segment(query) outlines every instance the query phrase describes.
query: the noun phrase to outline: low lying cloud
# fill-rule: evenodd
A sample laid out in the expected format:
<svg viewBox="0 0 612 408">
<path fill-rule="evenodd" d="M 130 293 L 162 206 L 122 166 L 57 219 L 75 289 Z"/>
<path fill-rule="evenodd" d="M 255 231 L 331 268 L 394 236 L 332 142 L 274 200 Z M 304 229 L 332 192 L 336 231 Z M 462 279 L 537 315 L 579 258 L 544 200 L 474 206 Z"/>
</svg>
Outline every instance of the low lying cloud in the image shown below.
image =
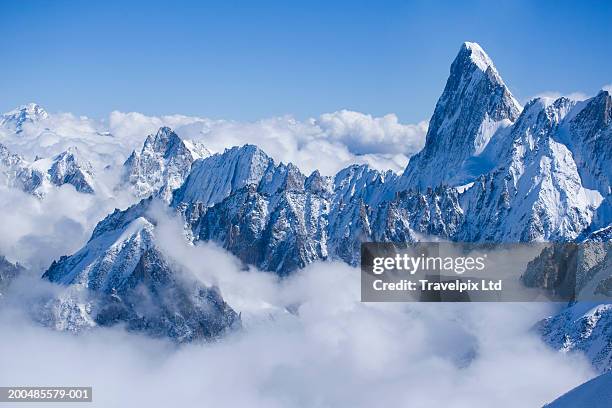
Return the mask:
<svg viewBox="0 0 612 408">
<path fill-rule="evenodd" d="M 133 150 L 140 149 L 147 135 L 154 133 L 162 126 L 170 126 L 183 138 L 199 141 L 214 152 L 222 152 L 227 148 L 248 143 L 258 145 L 278 162 L 292 162 L 308 174 L 318 168 L 323 174 L 330 175 L 351 164 L 367 164 L 382 171 L 391 170 L 399 173 L 405 168 L 410 157 L 423 147 L 427 128 L 426 120 L 417 124 L 401 124 L 394 113 L 379 117 L 352 111 L 344 110 L 336 112 L 323 114 L 319 117 L 301 121 L 289 116 L 265 119 L 254 122 L 241 122 L 210 119 L 180 115 L 150 116 L 135 112 L 126 113 L 113 111 L 105 121 L 97 121 L 89 118 L 68 113 L 50 114 L 48 119 L 35 123 L 25 123 L 22 132 L 16 135 L 0 131 L 0 142 L 32 161 L 36 156 L 45 157 L 57 154 L 72 146 L 77 146 L 97 170 L 121 164 Z"/>
<path fill-rule="evenodd" d="M 399 123 L 397 116 L 392 114 L 378 118 L 357 112 L 343 110 L 338 112 L 323 114 L 319 118 L 299 121 L 289 116 L 266 119 L 254 122 L 242 122 L 196 118 L 177 115 L 160 117 L 147 116 L 137 113 L 127 113 L 113 112 L 110 118 L 110 128 L 112 133 L 124 138 L 132 138 L 151 133 L 163 125 L 170 126 L 183 138 L 199 141 L 214 152 L 222 152 L 227 148 L 248 143 L 258 145 L 278 162 L 292 162 L 308 174 L 318 168 L 323 174 L 331 175 L 350 164 L 365 163 L 381 170 L 403 171 L 410 157 L 421 149 L 424 143 L 428 123 L 422 122 L 416 125 L 407 125 Z"/>
<path fill-rule="evenodd" d="M 38 273 L 44 272 L 53 260 L 76 251 L 88 240 L 95 225 L 116 207 L 125 207 L 134 199 L 127 194 L 119 192 L 115 195 L 106 195 L 102 192 L 95 195 L 83 194 L 76 191 L 72 185 L 66 184 L 61 187 L 50 189 L 42 200 L 17 189 L 0 186 L 0 213 L 5 215 L 0 223 L 0 254 L 4 255 L 13 262 L 17 261 Z"/>
<path fill-rule="evenodd" d="M 258 313 L 258 320 L 252 316 L 243 330 L 215 343 L 186 345 L 178 348 L 166 342 L 126 333 L 121 329 L 96 329 L 78 336 L 43 329 L 6 310 L 0 311 L 0 358 L 7 370 L 0 370 L 0 384 L 93 386 L 93 406 L 199 407 L 203 406 L 296 407 L 327 406 L 502 407 L 541 406 L 592 376 L 587 364 L 579 358 L 552 352 L 528 332 L 531 323 L 546 313 L 545 306 L 534 304 L 398 304 L 363 304 L 358 301 L 358 271 L 345 265 L 317 263 L 285 282 L 270 283 L 267 274 L 252 271 L 243 284 L 258 281 L 272 292 L 262 295 L 262 305 L 273 298 L 282 303 L 289 302 L 299 305 L 295 313 Z"/>
</svg>

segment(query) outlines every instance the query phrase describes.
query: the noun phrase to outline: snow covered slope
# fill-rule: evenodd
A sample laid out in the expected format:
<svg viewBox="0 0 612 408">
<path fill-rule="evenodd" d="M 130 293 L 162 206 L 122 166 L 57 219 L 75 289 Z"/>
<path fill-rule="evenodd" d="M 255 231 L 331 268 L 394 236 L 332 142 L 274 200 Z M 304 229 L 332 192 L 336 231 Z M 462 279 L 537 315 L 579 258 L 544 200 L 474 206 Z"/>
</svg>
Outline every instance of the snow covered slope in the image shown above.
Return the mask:
<svg viewBox="0 0 612 408">
<path fill-rule="evenodd" d="M 176 191 L 171 205 L 183 214 L 194 240 L 211 240 L 217 242 L 247 263 L 284 275 L 317 260 L 328 259 L 339 259 L 354 265 L 359 262 L 359 246 L 362 241 L 383 240 L 415 241 L 413 230 L 422 233 L 437 233 L 443 236 L 450 236 L 459 225 L 462 215 L 456 190 L 430 189 L 422 193 L 411 191 L 392 196 L 387 195 L 391 185 L 397 181 L 397 176 L 390 172 L 381 173 L 364 165 L 355 165 L 341 171 L 334 177 L 322 177 L 317 171 L 306 178 L 294 165 L 277 164 L 256 146 L 245 145 L 197 162 L 182 188 Z"/>
<path fill-rule="evenodd" d="M 33 169 L 25 159 L 20 156 L 13 153 L 5 146 L 0 143 L 0 175 L 5 186 L 17 188 L 28 193 L 37 195 L 38 189 L 42 186 L 45 176 L 44 172 Z"/>
<path fill-rule="evenodd" d="M 549 404 L 545 405 L 545 408 L 609 408 L 612 404 L 612 372 L 601 375 L 575 388 Z"/>
<path fill-rule="evenodd" d="M 90 194 L 94 193 L 94 176 L 93 169 L 90 163 L 80 158 L 78 148 L 72 147 L 65 151 L 54 157 L 51 166 L 47 172 L 50 178 L 51 183 L 57 186 L 65 184 L 70 184 L 74 186 L 77 191 Z"/>
<path fill-rule="evenodd" d="M 226 331 L 240 325 L 239 317 L 223 300 L 218 289 L 205 286 L 178 268 L 160 252 L 155 243 L 155 221 L 147 212 L 152 199 L 147 199 L 130 208 L 127 212 L 115 211 L 97 225 L 88 243 L 74 255 L 62 258 L 52 264 L 43 277 L 52 282 L 71 286 L 67 294 L 53 299 L 44 306 L 43 315 L 46 324 L 57 328 L 78 331 L 94 325 L 107 326 L 124 323 L 129 330 L 141 331 L 156 337 L 163 336 L 181 342 L 214 338 L 221 335 Z"/>
<path fill-rule="evenodd" d="M 583 352 L 597 370 L 604 372 L 612 369 L 612 304 L 603 304 L 595 305 L 591 303 L 579 302 L 563 310 L 558 314 L 544 320 L 537 325 L 537 329 L 546 343 L 552 347 L 563 352 Z"/>
<path fill-rule="evenodd" d="M 554 101 L 547 99 L 536 99 L 529 102 L 507 136 L 507 140 L 501 148 L 501 159 L 492 171 L 478 178 L 472 187 L 462 196 L 462 206 L 468 215 L 465 228 L 458 238 L 467 241 L 518 241 L 573 240 L 590 225 L 596 209 L 603 199 L 598 191 L 585 188 L 577 165 L 570 150 L 555 138 L 559 125 L 568 113 L 575 109 L 575 103 L 565 98 Z"/>
</svg>

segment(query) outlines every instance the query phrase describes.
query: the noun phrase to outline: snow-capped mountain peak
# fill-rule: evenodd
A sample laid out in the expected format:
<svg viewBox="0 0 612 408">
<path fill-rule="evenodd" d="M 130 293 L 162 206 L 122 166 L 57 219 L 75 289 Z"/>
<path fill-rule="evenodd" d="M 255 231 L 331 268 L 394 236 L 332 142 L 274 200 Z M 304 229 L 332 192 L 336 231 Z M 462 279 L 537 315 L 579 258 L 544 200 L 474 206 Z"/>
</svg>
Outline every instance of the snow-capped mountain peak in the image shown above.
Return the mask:
<svg viewBox="0 0 612 408">
<path fill-rule="evenodd" d="M 194 161 L 209 156 L 210 152 L 202 144 L 183 140 L 168 127 L 162 127 L 155 133 L 147 137 L 140 152 L 134 150 L 124 164 L 124 182 L 132 185 L 137 197 L 146 197 L 152 194 L 157 194 L 167 201 L 171 199 L 172 192 L 181 185 L 189 172 Z"/>
<path fill-rule="evenodd" d="M 4 184 L 11 187 L 15 187 L 40 198 L 44 197 L 47 191 L 54 186 L 60 187 L 65 184 L 72 184 L 78 192 L 94 194 L 94 174 L 92 166 L 88 161 L 81 157 L 81 153 L 76 146 L 72 146 L 63 152 L 55 156 L 47 158 L 38 158 L 33 162 L 28 162 L 22 157 L 13 153 L 6 147 L 0 144 L 0 175 Z"/>
<path fill-rule="evenodd" d="M 481 71 L 486 72 L 489 67 L 497 73 L 497 71 L 491 59 L 482 48 L 478 43 L 472 42 L 464 42 L 461 48 L 459 55 L 463 57 L 462 53 L 473 62 Z"/>
<path fill-rule="evenodd" d="M 35 103 L 29 103 L 19 107 L 0 116 L 0 126 L 8 128 L 18 133 L 22 131 L 22 126 L 26 123 L 33 123 L 48 118 L 48 113 L 39 105 Z"/>
<path fill-rule="evenodd" d="M 71 146 L 66 150 L 53 158 L 53 162 L 48 172 L 52 183 L 58 186 L 65 184 L 70 184 L 74 186 L 77 191 L 90 194 L 94 193 L 93 169 L 90 163 L 80 157 L 79 149 L 75 146 Z"/>
<path fill-rule="evenodd" d="M 415 186 L 420 188 L 442 184 L 461 185 L 472 181 L 486 170 L 482 156 L 491 140 L 514 122 L 518 117 L 522 108 L 502 80 L 491 60 L 477 43 L 464 43 L 450 68 L 450 74 L 443 92 L 438 101 L 429 125 L 425 145 L 422 151 L 412 157 L 402 177 L 400 188 Z M 441 169 L 439 163 L 445 164 Z"/>
<path fill-rule="evenodd" d="M 179 343 L 200 339 L 212 339 L 240 325 L 240 318 L 230 306 L 226 304 L 217 288 L 207 286 L 185 273 L 163 254 L 156 245 L 155 228 L 156 220 L 146 213 L 152 199 L 144 200 L 130 211 L 131 220 L 126 220 L 126 212 L 116 211 L 99 223 L 87 244 L 80 251 L 69 257 L 62 257 L 45 272 L 44 278 L 65 285 L 71 285 L 67 291 L 68 295 L 46 304 L 45 309 L 48 315 L 55 316 L 44 323 L 57 327 L 71 327 L 75 332 L 94 325 L 107 326 L 122 323 L 130 330 L 145 332 L 153 336 L 170 337 Z M 70 308 L 75 304 L 79 311 L 76 315 L 57 313 L 58 310 Z M 85 300 L 71 294 L 86 291 Z"/>
</svg>

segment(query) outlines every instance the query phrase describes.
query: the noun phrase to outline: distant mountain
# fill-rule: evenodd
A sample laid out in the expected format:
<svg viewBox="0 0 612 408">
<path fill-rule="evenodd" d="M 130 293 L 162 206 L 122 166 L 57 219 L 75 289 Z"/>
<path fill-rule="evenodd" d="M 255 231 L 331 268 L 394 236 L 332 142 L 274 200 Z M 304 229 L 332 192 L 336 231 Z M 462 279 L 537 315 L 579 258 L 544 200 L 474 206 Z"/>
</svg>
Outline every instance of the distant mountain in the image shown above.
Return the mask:
<svg viewBox="0 0 612 408">
<path fill-rule="evenodd" d="M 71 147 L 65 151 L 51 158 L 38 158 L 33 162 L 28 162 L 22 157 L 13 153 L 5 146 L 0 143 L 0 174 L 5 185 L 18 188 L 26 192 L 42 198 L 51 186 L 60 186 L 67 184 L 73 185 L 78 192 L 92 194 L 94 193 L 94 175 L 91 163 L 81 158 L 79 150 L 75 147 Z"/>
<path fill-rule="evenodd" d="M 65 184 L 72 184 L 78 192 L 94 194 L 94 180 L 93 182 L 94 173 L 90 163 L 80 158 L 78 148 L 72 147 L 53 158 L 51 166 L 47 172 L 49 174 L 51 183 L 57 186 Z"/>
<path fill-rule="evenodd" d="M 0 176 L 2 176 L 2 182 L 7 186 L 14 187 L 31 194 L 38 195 L 42 195 L 39 189 L 43 184 L 45 177 L 45 173 L 33 168 L 25 159 L 18 155 L 13 153 L 5 146 L 0 143 Z"/>
<path fill-rule="evenodd" d="M 0 255 L 0 296 L 1 298 L 3 293 L 11 282 L 11 281 L 17 277 L 24 269 L 18 264 L 14 264 L 8 261 L 4 256 Z"/>
<path fill-rule="evenodd" d="M 20 133 L 24 124 L 37 122 L 48 118 L 48 113 L 40 106 L 34 103 L 28 103 L 30 104 L 23 105 L 7 113 L 0 115 L 0 126 L 8 129 L 17 133 Z"/>
</svg>

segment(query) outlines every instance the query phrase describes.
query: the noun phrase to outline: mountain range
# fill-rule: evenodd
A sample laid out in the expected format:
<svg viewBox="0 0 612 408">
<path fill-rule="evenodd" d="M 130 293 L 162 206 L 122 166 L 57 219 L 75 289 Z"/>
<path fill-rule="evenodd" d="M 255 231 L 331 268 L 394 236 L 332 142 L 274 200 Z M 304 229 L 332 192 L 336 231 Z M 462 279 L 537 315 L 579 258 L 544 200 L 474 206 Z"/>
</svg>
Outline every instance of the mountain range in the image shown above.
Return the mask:
<svg viewBox="0 0 612 408">
<path fill-rule="evenodd" d="M 148 136 L 140 150 L 134 150 L 123 165 L 118 189 L 130 189 L 138 202 L 126 209 L 117 209 L 97 224 L 88 242 L 76 252 L 54 261 L 43 277 L 73 289 L 73 293 L 47 303 L 44 321 L 51 326 L 76 330 L 97 325 L 125 324 L 129 329 L 169 337 L 181 342 L 215 337 L 240 326 L 240 312 L 224 301 L 220 289 L 193 281 L 156 243 L 155 203 L 162 202 L 168 212 L 182 216 L 188 242 L 211 241 L 231 252 L 244 263 L 284 277 L 318 260 L 340 260 L 354 266 L 359 263 L 361 242 L 412 242 L 442 239 L 472 242 L 607 242 L 612 236 L 612 96 L 605 90 L 586 100 L 535 98 L 521 107 L 493 63 L 478 44 L 464 42 L 450 69 L 449 77 L 430 120 L 424 149 L 410 159 L 404 173 L 382 172 L 365 165 L 352 165 L 329 177 L 315 171 L 307 175 L 291 163 L 278 163 L 255 145 L 238 146 L 213 154 L 200 144 L 185 140 L 166 126 Z M 547 343 L 558 350 L 585 352 L 600 372 L 612 369 L 612 321 L 611 304 L 573 304 L 535 326 Z M 9 185 L 43 197 L 46 186 L 72 185 L 79 193 L 94 194 L 96 174 L 74 148 L 51 158 L 29 162 L 0 145 L 0 170 Z M 47 117 L 41 107 L 29 105 L 1 117 L 0 125 L 18 134 L 28 124 Z M 610 252 L 603 251 L 597 261 L 609 266 Z"/>
</svg>

